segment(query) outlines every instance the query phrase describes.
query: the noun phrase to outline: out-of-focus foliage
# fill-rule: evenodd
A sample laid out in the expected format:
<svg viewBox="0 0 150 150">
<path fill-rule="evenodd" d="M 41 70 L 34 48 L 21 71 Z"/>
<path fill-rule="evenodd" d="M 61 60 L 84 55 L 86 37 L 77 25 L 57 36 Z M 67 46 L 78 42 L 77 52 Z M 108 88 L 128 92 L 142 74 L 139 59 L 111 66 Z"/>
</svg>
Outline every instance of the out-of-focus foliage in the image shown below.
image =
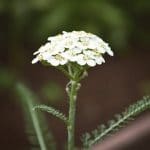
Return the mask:
<svg viewBox="0 0 150 150">
<path fill-rule="evenodd" d="M 46 104 L 47 103 L 55 104 L 61 100 L 65 99 L 64 98 L 64 95 L 62 87 L 60 86 L 61 85 L 52 81 L 49 81 L 45 83 L 37 92 L 41 94 L 39 95 L 46 100 Z M 9 69 L 2 67 L 0 67 L 0 91 L 3 90 L 12 90 L 16 81 L 17 77 L 17 75 L 16 75 Z"/>
<path fill-rule="evenodd" d="M 145 80 L 147 81 L 143 81 L 140 85 L 139 87 L 142 94 L 143 92 L 145 95 L 147 95 L 145 94 L 150 95 L 150 81 L 149 80 Z"/>
<path fill-rule="evenodd" d="M 5 68 L 1 67 L 0 68 L 0 90 L 5 89 L 6 91 L 9 87 L 10 89 L 14 83 L 15 79 L 15 75 L 14 75 L 10 72 L 11 71 Z"/>
<path fill-rule="evenodd" d="M 41 92 L 42 96 L 47 99 L 52 103 L 55 103 L 63 99 L 64 97 L 63 89 L 62 89 L 60 85 L 54 82 L 50 81 L 48 82 L 42 87 Z"/>
<path fill-rule="evenodd" d="M 33 108 L 38 102 L 35 96 L 32 92 L 32 91 L 27 88 L 24 84 L 20 83 L 18 83 L 15 88 L 17 94 L 19 99 L 18 100 L 19 102 L 22 106 L 25 122 L 26 126 L 26 130 L 28 137 L 29 140 L 31 145 L 31 149 L 43 150 L 47 150 L 50 149 L 55 150 L 55 143 L 53 137 L 53 136 L 49 130 L 47 124 L 46 119 L 43 114 L 39 112 L 33 111 Z"/>
</svg>

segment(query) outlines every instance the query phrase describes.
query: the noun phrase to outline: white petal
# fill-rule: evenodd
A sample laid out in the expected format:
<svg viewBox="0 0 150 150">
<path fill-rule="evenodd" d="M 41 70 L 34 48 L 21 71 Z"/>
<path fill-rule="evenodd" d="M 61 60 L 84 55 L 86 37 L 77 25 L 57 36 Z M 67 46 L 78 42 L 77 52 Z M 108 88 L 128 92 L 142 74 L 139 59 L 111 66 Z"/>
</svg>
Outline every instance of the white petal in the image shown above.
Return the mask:
<svg viewBox="0 0 150 150">
<path fill-rule="evenodd" d="M 70 57 L 69 53 L 67 52 L 69 51 L 64 51 L 66 52 L 61 53 L 61 56 L 68 59 L 68 57 Z"/>
<path fill-rule="evenodd" d="M 97 59 L 95 60 L 98 65 L 101 65 L 102 63 L 103 62 L 99 59 Z"/>
<path fill-rule="evenodd" d="M 93 56 L 94 54 L 94 52 L 90 50 L 84 50 L 83 53 L 88 56 Z"/>
<path fill-rule="evenodd" d="M 95 60 L 97 64 L 101 65 L 101 64 L 105 62 L 106 61 L 102 58 L 104 57 L 97 57 Z"/>
<path fill-rule="evenodd" d="M 100 59 L 101 59 L 104 64 L 105 62 L 105 60 L 101 55 Z"/>
<path fill-rule="evenodd" d="M 96 49 L 97 45 L 97 43 L 95 42 L 96 41 L 90 40 L 88 44 L 88 48 L 91 49 Z"/>
<path fill-rule="evenodd" d="M 75 55 L 76 54 L 77 54 L 82 52 L 82 48 L 75 46 L 77 47 L 75 47 L 71 49 Z"/>
<path fill-rule="evenodd" d="M 36 54 L 42 53 L 46 50 L 45 46 L 46 44 L 42 46 L 37 50 L 39 51 L 34 52 L 33 55 L 38 55 Z"/>
<path fill-rule="evenodd" d="M 53 66 L 58 66 L 59 65 L 59 61 L 57 60 L 58 59 L 52 58 L 48 60 L 47 61 Z"/>
<path fill-rule="evenodd" d="M 86 64 L 86 61 L 84 60 L 78 60 L 77 63 L 82 66 Z"/>
<path fill-rule="evenodd" d="M 88 61 L 87 59 L 87 64 L 92 67 L 93 67 L 97 64 L 96 63 L 94 60 L 90 59 Z"/>
<path fill-rule="evenodd" d="M 113 51 L 109 48 L 108 47 L 107 52 L 110 56 L 114 56 L 114 55 Z"/>
<path fill-rule="evenodd" d="M 82 66 L 86 64 L 85 58 L 84 60 L 83 57 L 85 55 L 81 54 L 77 56 L 76 61 L 78 64 Z"/>
<path fill-rule="evenodd" d="M 49 42 L 47 43 L 42 47 L 45 49 L 49 49 L 51 46 L 51 44 Z"/>
<path fill-rule="evenodd" d="M 65 60 L 61 60 L 59 63 L 62 65 L 66 64 L 68 62 L 67 59 L 63 59 Z"/>
<path fill-rule="evenodd" d="M 50 55 L 50 54 L 46 52 L 47 53 L 40 54 L 42 55 L 42 59 L 46 61 L 50 61 L 48 60 L 52 59 L 52 55 Z"/>
<path fill-rule="evenodd" d="M 38 62 L 39 60 L 37 57 L 33 59 L 31 63 L 34 64 Z"/>
<path fill-rule="evenodd" d="M 69 59 L 70 61 L 75 62 L 77 60 L 76 56 L 71 56 Z"/>
<path fill-rule="evenodd" d="M 102 54 L 106 52 L 106 48 L 105 50 L 104 48 L 100 46 L 96 48 L 98 49 L 97 50 L 101 53 L 102 53 Z"/>
<path fill-rule="evenodd" d="M 36 54 L 40 53 L 39 49 L 38 51 L 36 51 L 32 54 L 34 55 L 38 55 Z"/>
<path fill-rule="evenodd" d="M 76 61 L 76 55 L 72 52 L 74 51 L 69 50 L 71 51 L 67 51 L 63 53 L 62 54 L 62 55 L 64 58 L 69 60 L 73 62 Z"/>
</svg>

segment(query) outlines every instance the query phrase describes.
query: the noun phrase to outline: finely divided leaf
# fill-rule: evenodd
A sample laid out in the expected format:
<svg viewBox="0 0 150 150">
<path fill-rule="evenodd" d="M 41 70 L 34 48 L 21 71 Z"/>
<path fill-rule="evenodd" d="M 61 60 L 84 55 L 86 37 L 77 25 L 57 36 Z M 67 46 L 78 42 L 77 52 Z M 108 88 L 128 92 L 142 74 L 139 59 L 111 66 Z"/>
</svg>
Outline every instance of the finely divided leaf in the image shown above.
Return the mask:
<svg viewBox="0 0 150 150">
<path fill-rule="evenodd" d="M 100 126 L 96 129 L 90 133 L 87 133 L 83 135 L 82 139 L 84 148 L 87 149 L 91 147 L 93 145 L 102 140 L 107 136 L 112 133 L 117 131 L 121 128 L 123 127 L 130 121 L 140 113 L 148 109 L 150 109 L 150 97 L 148 96 L 144 97 L 143 98 L 143 99 L 128 107 L 125 111 L 120 114 L 115 115 L 115 119 L 113 120 L 108 121 L 107 125 L 102 125 Z"/>
<path fill-rule="evenodd" d="M 60 119 L 64 121 L 65 122 L 67 122 L 67 117 L 62 113 L 58 110 L 57 110 L 54 108 L 50 106 L 42 105 L 36 105 L 38 106 L 34 106 L 33 109 L 34 110 L 38 109 L 44 111 L 45 111 Z"/>
</svg>

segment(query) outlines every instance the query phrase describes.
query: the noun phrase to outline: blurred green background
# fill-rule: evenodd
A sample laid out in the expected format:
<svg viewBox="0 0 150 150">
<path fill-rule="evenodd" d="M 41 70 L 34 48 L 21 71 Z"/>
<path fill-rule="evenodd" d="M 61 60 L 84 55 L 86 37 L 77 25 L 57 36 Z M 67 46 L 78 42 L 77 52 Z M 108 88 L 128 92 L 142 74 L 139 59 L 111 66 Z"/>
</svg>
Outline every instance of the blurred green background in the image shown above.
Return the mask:
<svg viewBox="0 0 150 150">
<path fill-rule="evenodd" d="M 21 145 L 27 145 L 25 135 L 21 132 L 24 130 L 21 109 L 16 99 L 13 95 L 13 85 L 16 80 L 24 80 L 34 92 L 42 99 L 42 103 L 51 104 L 61 109 L 62 111 L 67 112 L 67 102 L 65 93 L 63 90 L 67 81 L 60 73 L 52 68 L 43 67 L 42 65 L 31 65 L 32 53 L 37 50 L 40 46 L 46 42 L 47 37 L 60 33 L 63 31 L 82 30 L 93 33 L 99 36 L 109 43 L 112 48 L 115 52 L 115 57 L 111 58 L 107 58 L 106 64 L 94 68 L 90 70 L 88 78 L 83 81 L 83 85 L 79 97 L 77 112 L 78 113 L 77 118 L 78 123 L 77 128 L 77 137 L 79 138 L 81 132 L 93 129 L 98 124 L 104 122 L 112 117 L 112 114 L 119 112 L 125 107 L 139 98 L 143 95 L 150 93 L 150 52 L 149 48 L 150 36 L 150 24 L 149 20 L 150 14 L 150 4 L 149 0 L 83 0 L 0 0 L 0 17 L 1 21 L 0 26 L 0 47 L 1 51 L 0 58 L 0 77 L 1 115 L 2 121 L 0 129 L 1 133 L 0 146 L 5 147 L 5 150 L 9 149 L 10 146 L 15 150 L 23 149 Z M 52 126 L 58 142 L 64 143 L 64 135 L 66 132 L 62 124 L 59 126 L 59 122 L 51 117 L 52 122 Z M 14 134 L 16 134 L 16 138 L 12 140 Z M 77 140 L 78 146 L 81 143 Z M 7 143 L 11 143 L 7 148 Z M 18 139 L 20 144 L 17 143 Z"/>
<path fill-rule="evenodd" d="M 102 37 L 105 41 L 109 42 L 113 49 L 120 54 L 126 51 L 137 50 L 143 51 L 144 50 L 148 50 L 149 39 L 149 10 L 150 4 L 148 0 L 134 0 L 130 1 L 128 0 L 124 1 L 116 0 L 25 0 L 1 0 L 0 3 L 1 25 L 0 32 L 1 34 L 0 41 L 2 48 L 3 53 L 1 53 L 3 57 L 1 58 L 9 59 L 9 63 L 15 67 L 20 65 L 24 62 L 29 58 L 28 53 L 32 52 L 38 48 L 41 44 L 45 42 L 48 36 L 57 34 L 64 30 L 66 31 L 79 30 L 83 30 L 94 33 Z"/>
</svg>

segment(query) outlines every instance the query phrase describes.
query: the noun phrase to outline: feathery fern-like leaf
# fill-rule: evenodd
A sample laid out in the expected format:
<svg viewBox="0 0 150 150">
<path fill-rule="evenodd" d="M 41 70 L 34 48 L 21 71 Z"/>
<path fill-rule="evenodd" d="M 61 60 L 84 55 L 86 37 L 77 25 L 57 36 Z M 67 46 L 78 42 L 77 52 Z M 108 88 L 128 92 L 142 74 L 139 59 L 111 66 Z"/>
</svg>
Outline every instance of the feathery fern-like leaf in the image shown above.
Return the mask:
<svg viewBox="0 0 150 150">
<path fill-rule="evenodd" d="M 44 111 L 45 111 L 60 119 L 64 121 L 65 122 L 67 122 L 67 117 L 62 113 L 58 110 L 57 110 L 54 108 L 50 106 L 44 105 L 36 105 L 38 106 L 34 106 L 33 109 L 34 110 L 38 109 Z"/>
<path fill-rule="evenodd" d="M 144 96 L 142 100 L 138 101 L 134 104 L 129 106 L 125 111 L 120 114 L 115 115 L 115 119 L 113 120 L 108 121 L 107 125 L 104 125 L 98 126 L 98 128 L 93 131 L 91 132 L 93 133 L 87 133 L 83 135 L 82 139 L 84 148 L 87 149 L 91 147 L 93 145 L 102 140 L 107 136 L 112 133 L 117 131 L 121 128 L 125 126 L 129 121 L 133 120 L 133 117 L 137 116 L 140 113 L 148 109 L 150 109 L 150 97 L 148 96 Z"/>
<path fill-rule="evenodd" d="M 25 120 L 26 130 L 29 140 L 29 141 L 31 145 L 31 149 L 42 150 L 49 150 L 49 149 L 53 150 L 57 149 L 55 147 L 55 143 L 52 135 L 48 129 L 48 128 L 47 124 L 46 119 L 42 113 L 40 112 L 33 111 L 33 106 L 38 103 L 36 98 L 34 94 L 23 84 L 22 83 L 18 83 L 16 86 L 16 92 L 20 99 L 19 98 L 19 102 L 21 102 L 22 107 Z"/>
</svg>

